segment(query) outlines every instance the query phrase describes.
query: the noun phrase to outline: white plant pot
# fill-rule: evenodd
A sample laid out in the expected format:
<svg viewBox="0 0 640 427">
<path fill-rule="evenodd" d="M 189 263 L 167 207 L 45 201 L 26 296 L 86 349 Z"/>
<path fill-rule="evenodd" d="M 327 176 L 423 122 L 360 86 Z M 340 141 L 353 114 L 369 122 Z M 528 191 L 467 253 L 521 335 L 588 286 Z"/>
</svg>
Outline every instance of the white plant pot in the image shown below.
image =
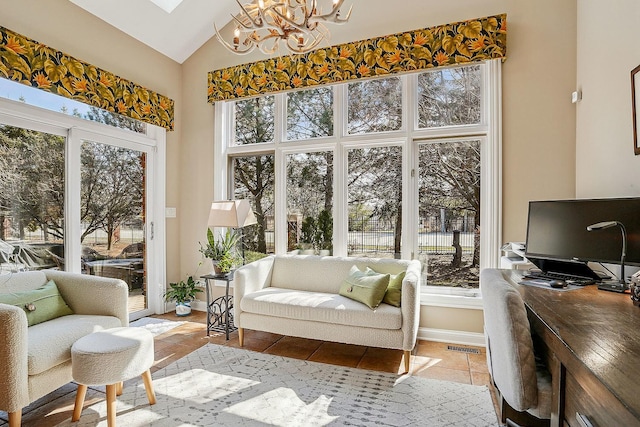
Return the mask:
<svg viewBox="0 0 640 427">
<path fill-rule="evenodd" d="M 176 303 L 176 315 L 181 317 L 186 316 L 187 316 L 192 313 L 190 312 L 192 311 L 191 304 L 190 302 L 185 302 L 181 303 Z"/>
</svg>

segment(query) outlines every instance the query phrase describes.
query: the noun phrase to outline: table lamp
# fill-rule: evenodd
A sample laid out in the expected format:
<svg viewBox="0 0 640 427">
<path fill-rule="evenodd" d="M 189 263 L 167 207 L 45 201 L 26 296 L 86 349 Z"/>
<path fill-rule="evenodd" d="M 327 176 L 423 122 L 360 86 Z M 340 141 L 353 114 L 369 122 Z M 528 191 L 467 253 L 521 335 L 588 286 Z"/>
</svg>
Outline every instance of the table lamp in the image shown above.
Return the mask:
<svg viewBox="0 0 640 427">
<path fill-rule="evenodd" d="M 257 220 L 254 214 L 249 201 L 245 199 L 238 200 L 216 201 L 212 202 L 209 215 L 208 223 L 208 227 L 228 227 L 235 228 L 240 230 L 240 239 L 242 250 L 242 261 L 244 265 L 244 246 L 242 228 L 246 226 L 256 224 Z"/>
<path fill-rule="evenodd" d="M 623 293 L 629 288 L 627 287 L 624 271 L 624 264 L 626 256 L 626 249 L 627 245 L 626 230 L 625 226 L 619 221 L 604 221 L 587 226 L 587 232 L 601 230 L 617 226 L 621 228 L 622 236 L 621 265 L 621 269 L 619 281 L 611 280 L 613 281 L 604 281 L 598 284 L 598 289 L 606 290 Z"/>
</svg>

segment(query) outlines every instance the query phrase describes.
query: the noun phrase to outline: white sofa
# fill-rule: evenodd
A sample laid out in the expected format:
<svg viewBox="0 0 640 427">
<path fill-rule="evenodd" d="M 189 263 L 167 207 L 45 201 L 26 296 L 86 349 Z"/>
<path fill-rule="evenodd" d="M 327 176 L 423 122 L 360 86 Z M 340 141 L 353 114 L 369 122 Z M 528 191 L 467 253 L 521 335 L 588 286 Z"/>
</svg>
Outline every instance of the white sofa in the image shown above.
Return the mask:
<svg viewBox="0 0 640 427">
<path fill-rule="evenodd" d="M 17 306 L 0 303 L 0 371 L 0 410 L 8 412 L 11 427 L 20 425 L 22 408 L 41 397 L 72 381 L 71 358 L 71 347 L 76 340 L 97 330 L 128 325 L 128 285 L 120 280 L 50 270 L 28 272 L 0 275 L 0 295 L 37 289 L 50 280 L 54 281 L 62 297 L 74 313 L 29 326 L 25 311 Z"/>
<path fill-rule="evenodd" d="M 242 347 L 245 328 L 292 336 L 336 342 L 393 349 L 404 350 L 405 371 L 409 371 L 409 356 L 416 342 L 419 319 L 419 304 L 421 265 L 419 261 L 388 259 L 328 257 L 295 255 L 270 256 L 246 265 L 236 271 L 234 283 L 234 323 L 239 329 L 239 340 Z M 354 264 L 362 271 L 369 267 L 379 273 L 397 274 L 406 270 L 406 275 L 402 284 L 401 306 L 397 307 L 382 303 L 374 310 L 364 304 L 339 295 L 340 286 Z"/>
</svg>

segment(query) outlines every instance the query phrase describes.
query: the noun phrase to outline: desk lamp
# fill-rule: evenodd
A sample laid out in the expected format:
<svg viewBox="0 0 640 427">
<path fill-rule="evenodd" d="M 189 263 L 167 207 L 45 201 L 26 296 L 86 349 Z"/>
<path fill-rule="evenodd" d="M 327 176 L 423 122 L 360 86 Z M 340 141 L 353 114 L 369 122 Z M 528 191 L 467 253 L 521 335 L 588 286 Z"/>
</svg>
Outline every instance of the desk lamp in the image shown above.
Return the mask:
<svg viewBox="0 0 640 427">
<path fill-rule="evenodd" d="M 620 277 L 618 281 L 612 280 L 608 281 L 604 281 L 598 284 L 598 289 L 623 293 L 629 288 L 626 283 L 624 271 L 624 265 L 626 254 L 627 241 L 625 225 L 618 221 L 606 221 L 597 223 L 587 226 L 587 232 L 596 231 L 618 226 L 620 227 L 622 234 L 622 241 L 621 262 L 620 260 L 621 268 Z"/>
<path fill-rule="evenodd" d="M 253 212 L 249 201 L 245 199 L 238 199 L 240 200 L 217 201 L 212 202 L 207 227 L 228 227 L 235 228 L 240 230 L 240 239 L 242 250 L 242 261 L 244 265 L 244 246 L 242 228 L 246 226 L 256 224 L 257 220 Z"/>
</svg>

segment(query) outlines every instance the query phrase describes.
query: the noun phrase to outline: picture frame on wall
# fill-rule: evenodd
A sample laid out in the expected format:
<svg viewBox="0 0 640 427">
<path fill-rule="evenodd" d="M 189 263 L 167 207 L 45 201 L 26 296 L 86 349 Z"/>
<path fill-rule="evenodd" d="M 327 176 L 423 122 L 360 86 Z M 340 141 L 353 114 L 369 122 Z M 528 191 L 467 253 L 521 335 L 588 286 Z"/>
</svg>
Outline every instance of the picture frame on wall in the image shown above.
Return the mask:
<svg viewBox="0 0 640 427">
<path fill-rule="evenodd" d="M 636 106 L 640 101 L 640 65 L 631 70 L 631 83 L 632 105 L 633 134 L 634 151 L 635 155 L 640 155 L 640 142 L 638 138 L 638 134 L 640 123 L 640 109 Z"/>
</svg>

